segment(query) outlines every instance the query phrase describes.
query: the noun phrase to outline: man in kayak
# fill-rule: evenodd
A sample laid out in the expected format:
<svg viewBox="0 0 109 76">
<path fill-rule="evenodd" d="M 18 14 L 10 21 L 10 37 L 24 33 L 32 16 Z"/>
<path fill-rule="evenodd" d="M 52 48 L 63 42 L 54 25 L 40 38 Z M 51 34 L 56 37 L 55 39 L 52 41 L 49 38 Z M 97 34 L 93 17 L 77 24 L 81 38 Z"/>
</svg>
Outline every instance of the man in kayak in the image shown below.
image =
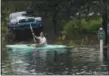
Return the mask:
<svg viewBox="0 0 109 76">
<path fill-rule="evenodd" d="M 36 46 L 40 46 L 47 45 L 47 41 L 45 37 L 43 32 L 41 32 L 39 37 L 37 37 L 36 34 L 35 36 L 33 32 L 34 37 L 40 41 L 38 42 L 40 43 L 36 44 Z"/>
</svg>

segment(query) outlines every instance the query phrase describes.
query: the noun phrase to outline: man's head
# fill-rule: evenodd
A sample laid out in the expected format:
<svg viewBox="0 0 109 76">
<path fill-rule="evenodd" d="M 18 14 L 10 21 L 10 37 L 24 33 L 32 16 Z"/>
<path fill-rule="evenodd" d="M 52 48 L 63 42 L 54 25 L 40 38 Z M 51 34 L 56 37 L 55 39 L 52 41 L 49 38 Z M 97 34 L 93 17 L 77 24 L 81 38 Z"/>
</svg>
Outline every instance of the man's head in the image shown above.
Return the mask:
<svg viewBox="0 0 109 76">
<path fill-rule="evenodd" d="M 44 37 L 44 33 L 42 31 L 40 34 L 41 37 Z"/>
</svg>

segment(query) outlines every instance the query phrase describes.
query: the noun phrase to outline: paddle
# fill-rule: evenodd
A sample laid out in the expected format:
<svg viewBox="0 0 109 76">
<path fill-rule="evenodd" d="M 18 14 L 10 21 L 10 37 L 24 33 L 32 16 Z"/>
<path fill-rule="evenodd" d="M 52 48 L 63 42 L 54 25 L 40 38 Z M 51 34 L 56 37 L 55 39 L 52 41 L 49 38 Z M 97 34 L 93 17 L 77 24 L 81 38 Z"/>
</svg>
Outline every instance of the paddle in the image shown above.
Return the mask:
<svg viewBox="0 0 109 76">
<path fill-rule="evenodd" d="M 35 35 L 32 27 L 30 23 L 30 28 L 32 33 L 34 42 L 36 43 Z"/>
</svg>

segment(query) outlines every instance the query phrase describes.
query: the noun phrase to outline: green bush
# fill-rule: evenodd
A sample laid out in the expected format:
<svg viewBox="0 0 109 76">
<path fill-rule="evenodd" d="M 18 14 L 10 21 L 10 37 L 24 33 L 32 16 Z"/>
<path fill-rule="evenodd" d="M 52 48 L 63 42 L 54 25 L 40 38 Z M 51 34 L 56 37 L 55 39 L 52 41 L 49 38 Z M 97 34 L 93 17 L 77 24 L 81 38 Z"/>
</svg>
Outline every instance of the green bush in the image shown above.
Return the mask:
<svg viewBox="0 0 109 76">
<path fill-rule="evenodd" d="M 96 18 L 98 19 L 91 19 L 87 20 L 86 18 L 80 18 L 82 19 L 75 18 L 70 20 L 64 25 L 63 30 L 62 32 L 64 32 L 61 34 L 65 35 L 66 38 L 71 38 L 75 36 L 76 37 L 78 37 L 79 35 L 79 37 L 84 34 L 93 34 L 97 32 L 99 27 L 101 26 L 102 22 L 102 21 L 101 17 Z"/>
</svg>

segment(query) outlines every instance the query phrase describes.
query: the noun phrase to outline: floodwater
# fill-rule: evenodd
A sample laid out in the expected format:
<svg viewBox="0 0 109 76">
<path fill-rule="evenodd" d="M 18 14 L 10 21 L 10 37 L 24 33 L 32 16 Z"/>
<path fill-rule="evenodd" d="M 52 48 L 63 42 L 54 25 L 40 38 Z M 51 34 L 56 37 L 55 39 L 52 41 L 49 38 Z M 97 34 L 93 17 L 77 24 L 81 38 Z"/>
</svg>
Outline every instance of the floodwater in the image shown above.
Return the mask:
<svg viewBox="0 0 109 76">
<path fill-rule="evenodd" d="M 2 75 L 102 75 L 108 75 L 109 73 L 109 68 L 108 63 L 104 62 L 101 66 L 101 63 L 99 59 L 99 48 L 95 47 L 83 46 L 85 47 L 76 47 L 70 48 L 58 49 L 56 52 L 55 49 L 46 50 L 46 51 L 41 50 L 27 51 L 19 51 L 19 49 L 18 48 L 16 52 L 15 50 L 13 53 L 12 49 L 8 49 L 8 55 L 4 56 L 4 60 L 2 62 Z M 58 52 L 58 50 L 63 51 L 64 49 L 64 52 Z"/>
</svg>

